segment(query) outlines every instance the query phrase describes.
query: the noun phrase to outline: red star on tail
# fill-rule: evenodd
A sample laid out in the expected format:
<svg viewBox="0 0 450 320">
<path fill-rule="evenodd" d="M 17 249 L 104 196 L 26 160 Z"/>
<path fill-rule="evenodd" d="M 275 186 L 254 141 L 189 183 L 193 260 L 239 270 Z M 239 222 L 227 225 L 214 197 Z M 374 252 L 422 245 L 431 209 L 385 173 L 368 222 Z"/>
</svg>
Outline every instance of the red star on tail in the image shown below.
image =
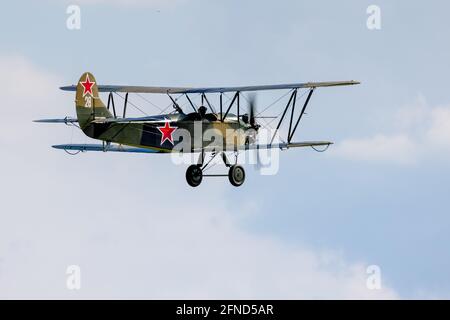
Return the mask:
<svg viewBox="0 0 450 320">
<path fill-rule="evenodd" d="M 95 83 L 96 82 L 91 82 L 89 78 L 89 74 L 86 75 L 86 80 L 84 82 L 80 82 L 80 84 L 84 87 L 83 96 L 84 97 L 88 92 L 91 95 L 93 95 L 92 88 Z"/>
<path fill-rule="evenodd" d="M 157 127 L 158 129 L 162 134 L 161 141 L 160 145 L 164 145 L 163 144 L 167 139 L 173 146 L 174 144 L 172 133 L 178 128 L 176 127 L 171 127 L 169 123 L 167 121 L 164 126 L 165 127 Z"/>
</svg>

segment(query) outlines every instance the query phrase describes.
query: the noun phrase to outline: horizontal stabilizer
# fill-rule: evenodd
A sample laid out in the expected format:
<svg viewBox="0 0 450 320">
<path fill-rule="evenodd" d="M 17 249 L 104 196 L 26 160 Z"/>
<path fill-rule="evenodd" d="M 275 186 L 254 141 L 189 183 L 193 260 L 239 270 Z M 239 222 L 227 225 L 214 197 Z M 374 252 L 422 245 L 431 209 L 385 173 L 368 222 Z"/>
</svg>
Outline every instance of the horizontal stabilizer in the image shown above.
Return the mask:
<svg viewBox="0 0 450 320">
<path fill-rule="evenodd" d="M 35 120 L 32 122 L 41 123 L 66 123 L 64 124 L 73 123 L 77 123 L 78 121 L 78 119 L 69 117 L 67 117 L 63 119 L 41 119 Z"/>
</svg>

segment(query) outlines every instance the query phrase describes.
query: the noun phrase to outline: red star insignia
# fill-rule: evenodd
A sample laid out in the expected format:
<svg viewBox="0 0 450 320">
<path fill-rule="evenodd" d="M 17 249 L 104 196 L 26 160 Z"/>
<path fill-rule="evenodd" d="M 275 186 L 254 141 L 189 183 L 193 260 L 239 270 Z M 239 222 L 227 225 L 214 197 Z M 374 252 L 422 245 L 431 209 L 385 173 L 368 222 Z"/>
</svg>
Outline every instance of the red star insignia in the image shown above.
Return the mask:
<svg viewBox="0 0 450 320">
<path fill-rule="evenodd" d="M 167 139 L 173 146 L 174 144 L 172 133 L 178 128 L 176 127 L 171 127 L 169 123 L 167 121 L 163 127 L 157 127 L 158 129 L 161 133 L 162 134 L 161 141 L 160 145 L 162 145 Z"/>
<path fill-rule="evenodd" d="M 95 83 L 96 82 L 91 82 L 89 78 L 89 74 L 86 75 L 86 80 L 84 82 L 80 82 L 84 89 L 83 94 L 83 98 L 88 92 L 91 95 L 93 95 L 92 88 Z"/>
</svg>

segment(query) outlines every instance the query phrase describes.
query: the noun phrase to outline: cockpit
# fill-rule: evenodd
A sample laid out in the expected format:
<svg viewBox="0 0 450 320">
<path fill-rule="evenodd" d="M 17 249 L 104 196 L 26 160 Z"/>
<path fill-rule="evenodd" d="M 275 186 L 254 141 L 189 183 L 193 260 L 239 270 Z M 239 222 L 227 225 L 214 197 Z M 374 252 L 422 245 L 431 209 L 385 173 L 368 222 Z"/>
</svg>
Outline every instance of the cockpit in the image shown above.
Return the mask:
<svg viewBox="0 0 450 320">
<path fill-rule="evenodd" d="M 184 121 L 199 121 L 203 120 L 212 121 L 217 121 L 219 120 L 217 115 L 213 113 L 205 113 L 207 112 L 207 108 L 203 106 L 198 107 L 198 112 L 195 112 L 187 114 L 183 120 Z"/>
</svg>

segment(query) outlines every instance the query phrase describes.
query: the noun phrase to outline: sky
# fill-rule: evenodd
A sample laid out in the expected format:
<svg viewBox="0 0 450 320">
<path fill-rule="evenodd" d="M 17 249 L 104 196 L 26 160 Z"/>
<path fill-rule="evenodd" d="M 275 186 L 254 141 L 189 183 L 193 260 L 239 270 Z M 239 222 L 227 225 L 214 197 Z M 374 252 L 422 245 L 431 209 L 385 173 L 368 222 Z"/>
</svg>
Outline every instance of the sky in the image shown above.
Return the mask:
<svg viewBox="0 0 450 320">
<path fill-rule="evenodd" d="M 422 2 L 394 1 L 219 1 L 191 0 L 77 1 L 49 0 L 8 2 L 0 13 L 0 81 L 3 115 L 0 119 L 0 189 L 2 208 L 0 215 L 0 298 L 118 299 L 145 298 L 212 299 L 217 298 L 264 299 L 417 299 L 450 298 L 450 254 L 446 246 L 450 241 L 450 207 L 448 196 L 450 177 L 450 99 L 447 88 L 450 46 L 446 40 L 450 25 L 447 15 L 450 5 L 445 1 Z M 210 179 L 194 190 L 183 180 L 187 165 L 173 165 L 170 156 L 102 153 L 88 153 L 72 156 L 50 147 L 55 144 L 91 142 L 77 128 L 32 123 L 32 119 L 75 116 L 74 94 L 60 91 L 57 87 L 75 83 L 85 70 L 93 73 L 99 83 L 172 86 L 227 86 L 339 80 L 361 80 L 361 86 L 317 89 L 296 135 L 296 140 L 330 140 L 336 143 L 324 154 L 305 148 L 281 152 L 279 173 L 266 177 L 248 165 L 245 185 L 233 188 L 225 179 Z M 67 289 L 67 266 L 80 266 L 82 284 L 79 290 Z M 81 11 L 81 29 L 67 29 L 68 5 L 78 5 Z M 380 7 L 381 29 L 372 31 L 367 27 L 369 5 Z M 379 267 L 382 287 L 375 289 L 367 285 L 369 265 Z M 285 92 L 258 94 L 258 110 Z M 149 115 L 159 110 L 135 97 Z M 150 96 L 157 105 L 167 106 L 167 97 Z M 273 112 L 282 111 L 282 102 Z"/>
</svg>

